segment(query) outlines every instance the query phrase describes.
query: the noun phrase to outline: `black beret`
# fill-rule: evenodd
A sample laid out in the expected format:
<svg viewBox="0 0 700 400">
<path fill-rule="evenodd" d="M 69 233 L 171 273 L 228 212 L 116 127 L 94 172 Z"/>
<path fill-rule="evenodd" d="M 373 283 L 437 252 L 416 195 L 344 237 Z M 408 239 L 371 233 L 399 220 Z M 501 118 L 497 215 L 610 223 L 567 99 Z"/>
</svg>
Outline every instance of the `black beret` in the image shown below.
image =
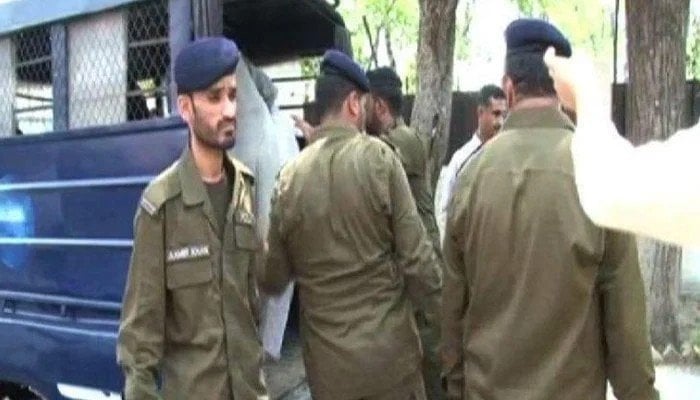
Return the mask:
<svg viewBox="0 0 700 400">
<path fill-rule="evenodd" d="M 356 85 L 361 91 L 368 92 L 370 88 L 369 82 L 365 73 L 361 67 L 351 58 L 342 52 L 335 50 L 328 50 L 324 55 L 320 67 L 321 74 L 326 75 L 337 75 L 342 77 Z"/>
<path fill-rule="evenodd" d="M 400 91 L 402 87 L 402 83 L 400 78 L 394 70 L 388 67 L 381 67 L 367 72 L 367 77 L 372 90 L 383 91 Z"/>
<path fill-rule="evenodd" d="M 195 40 L 184 47 L 176 57 L 173 69 L 173 73 L 178 93 L 187 93 L 206 89 L 222 77 L 235 71 L 239 58 L 239 51 L 234 41 L 221 37 L 208 37 Z"/>
<path fill-rule="evenodd" d="M 570 57 L 572 53 L 571 46 L 569 42 L 563 34 L 553 25 L 545 21 L 537 19 L 518 19 L 509 24 L 505 32 L 505 36 L 507 47 L 507 55 L 526 53 L 544 53 L 548 47 L 554 47 L 558 56 Z"/>
</svg>

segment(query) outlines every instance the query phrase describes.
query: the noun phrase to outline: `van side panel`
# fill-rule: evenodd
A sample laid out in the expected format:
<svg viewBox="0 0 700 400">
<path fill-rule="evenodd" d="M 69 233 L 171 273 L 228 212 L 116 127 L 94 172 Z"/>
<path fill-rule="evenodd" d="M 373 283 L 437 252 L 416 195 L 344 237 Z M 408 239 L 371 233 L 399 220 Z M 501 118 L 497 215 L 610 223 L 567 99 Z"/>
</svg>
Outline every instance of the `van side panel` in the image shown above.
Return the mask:
<svg viewBox="0 0 700 400">
<path fill-rule="evenodd" d="M 178 158 L 187 140 L 187 131 L 178 118 L 134 124 L 102 129 L 87 129 L 76 133 L 48 134 L 41 137 L 12 138 L 0 140 L 0 355 L 0 380 L 18 379 L 20 383 L 32 385 L 50 398 L 61 398 L 55 392 L 56 382 L 120 392 L 123 378 L 116 364 L 115 348 L 121 302 L 133 239 L 132 222 L 141 193 L 147 182 Z"/>
</svg>

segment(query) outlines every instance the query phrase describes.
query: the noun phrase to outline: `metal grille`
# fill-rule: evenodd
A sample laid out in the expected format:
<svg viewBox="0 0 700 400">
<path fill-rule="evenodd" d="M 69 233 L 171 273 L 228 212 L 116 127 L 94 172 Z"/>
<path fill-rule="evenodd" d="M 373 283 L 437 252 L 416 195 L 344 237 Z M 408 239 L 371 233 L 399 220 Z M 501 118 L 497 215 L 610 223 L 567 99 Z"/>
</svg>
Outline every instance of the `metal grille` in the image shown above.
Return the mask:
<svg viewBox="0 0 700 400">
<path fill-rule="evenodd" d="M 53 128 L 53 100 L 51 50 L 50 31 L 48 27 L 44 26 L 18 33 L 13 38 L 15 79 L 14 108 L 14 126 L 15 134 L 30 134 L 48 131 Z"/>
<path fill-rule="evenodd" d="M 130 7 L 93 16 L 69 25 L 69 102 L 70 128 L 111 124 L 166 116 L 170 114 L 167 98 L 169 77 L 168 73 L 170 61 L 168 38 L 167 0 L 143 2 Z"/>
<path fill-rule="evenodd" d="M 128 73 L 127 120 L 137 120 L 155 117 L 163 117 L 169 115 L 167 96 L 168 90 L 170 57 L 168 39 L 168 17 L 166 1 L 153 1 L 142 5 L 130 8 L 128 15 Z"/>
</svg>

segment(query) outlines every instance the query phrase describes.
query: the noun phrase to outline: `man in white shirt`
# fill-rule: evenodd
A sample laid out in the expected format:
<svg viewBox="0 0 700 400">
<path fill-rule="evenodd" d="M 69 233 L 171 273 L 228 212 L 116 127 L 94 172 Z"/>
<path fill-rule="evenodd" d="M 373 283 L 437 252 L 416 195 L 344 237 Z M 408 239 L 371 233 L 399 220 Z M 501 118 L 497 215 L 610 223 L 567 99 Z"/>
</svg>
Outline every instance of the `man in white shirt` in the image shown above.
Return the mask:
<svg viewBox="0 0 700 400">
<path fill-rule="evenodd" d="M 598 225 L 633 232 L 680 245 L 700 246 L 700 181 L 698 177 L 700 162 L 696 149 L 700 148 L 700 125 L 678 132 L 664 142 L 654 141 L 636 147 L 620 136 L 609 118 L 609 108 L 600 102 L 602 89 L 590 59 L 584 56 L 567 59 L 555 56 L 551 50 L 545 54 L 545 61 L 554 80 L 559 97 L 564 106 L 576 111 L 578 124 L 571 147 L 577 189 L 582 206 L 589 218 Z"/>
<path fill-rule="evenodd" d="M 478 127 L 469 141 L 455 152 L 447 166 L 443 167 L 437 185 L 435 200 L 436 219 L 440 235 L 440 241 L 444 241 L 446 215 L 452 192 L 458 173 L 481 148 L 485 143 L 496 135 L 502 126 L 507 110 L 505 94 L 497 85 L 487 85 L 481 88 L 479 95 L 479 102 L 477 110 Z"/>
</svg>

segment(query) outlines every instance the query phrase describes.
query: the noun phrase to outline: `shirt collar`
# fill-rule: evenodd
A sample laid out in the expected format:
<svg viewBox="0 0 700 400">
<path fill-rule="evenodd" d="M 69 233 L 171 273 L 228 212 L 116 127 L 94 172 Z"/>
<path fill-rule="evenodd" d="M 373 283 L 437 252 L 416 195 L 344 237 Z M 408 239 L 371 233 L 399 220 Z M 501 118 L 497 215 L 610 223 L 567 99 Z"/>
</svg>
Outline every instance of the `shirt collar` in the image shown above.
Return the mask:
<svg viewBox="0 0 700 400">
<path fill-rule="evenodd" d="M 352 136 L 358 134 L 362 134 L 357 129 L 346 124 L 338 123 L 333 123 L 320 127 L 317 135 L 317 139 L 325 138 L 334 139 L 343 137 L 348 136 Z"/>
<path fill-rule="evenodd" d="M 527 108 L 511 111 L 504 123 L 502 130 L 537 128 L 544 129 L 550 128 L 574 130 L 575 126 L 565 113 L 563 113 L 559 107 L 548 106 L 548 107 Z"/>
<path fill-rule="evenodd" d="M 180 164 L 179 175 L 180 185 L 182 189 L 183 202 L 187 205 L 194 205 L 202 203 L 205 201 L 207 194 L 206 188 L 197 168 L 191 151 L 187 145 L 180 158 Z M 236 173 L 235 168 L 227 155 L 223 158 L 225 165 L 223 170 L 227 173 L 229 178 L 235 178 Z"/>
</svg>

